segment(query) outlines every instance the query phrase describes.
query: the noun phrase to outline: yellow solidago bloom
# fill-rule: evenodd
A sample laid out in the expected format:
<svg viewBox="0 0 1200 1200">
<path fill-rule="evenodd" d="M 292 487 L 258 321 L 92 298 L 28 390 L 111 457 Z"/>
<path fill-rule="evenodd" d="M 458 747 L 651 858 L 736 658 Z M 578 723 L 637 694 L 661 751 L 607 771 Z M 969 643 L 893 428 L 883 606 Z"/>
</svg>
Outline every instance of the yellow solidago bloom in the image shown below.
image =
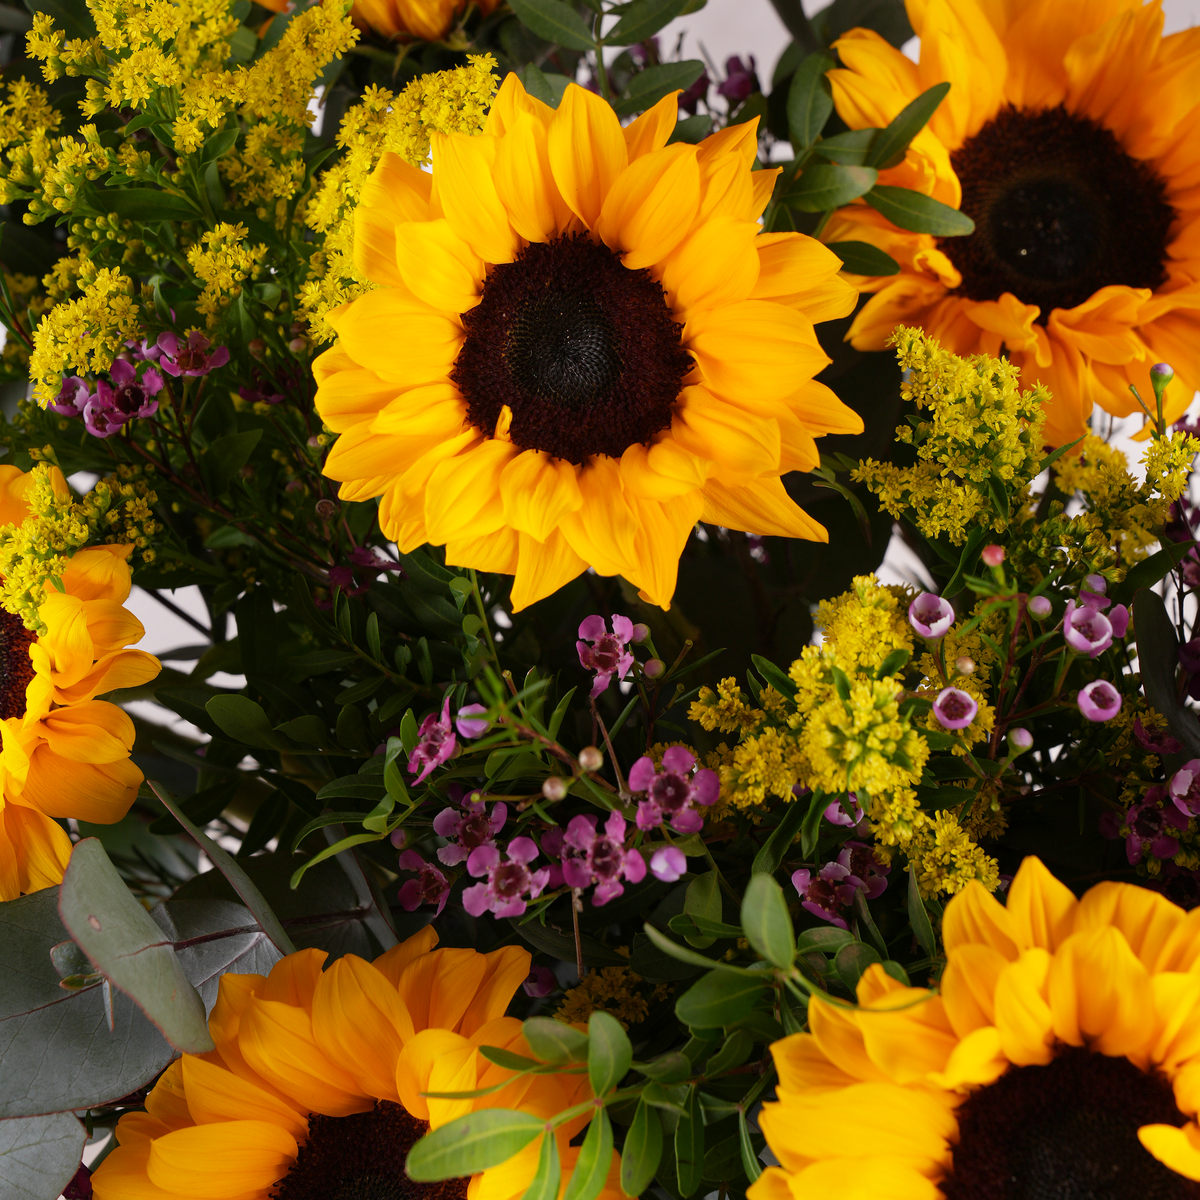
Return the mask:
<svg viewBox="0 0 1200 1200">
<path fill-rule="evenodd" d="M 1200 214 L 1195 194 L 1200 145 L 1194 135 L 1200 100 L 1192 84 L 1200 70 L 1200 29 L 1162 37 L 1163 7 L 1134 0 L 1067 4 L 1060 0 L 906 0 L 909 16 L 922 44 L 915 64 L 873 32 L 855 28 L 834 43 L 843 68 L 828 73 L 839 114 L 852 129 L 885 126 L 925 89 L 949 81 L 951 89 L 898 166 L 881 173 L 880 183 L 913 188 L 971 216 L 976 231 L 968 237 L 940 238 L 901 230 L 863 203 L 838 212 L 825 231 L 830 240 L 863 239 L 881 247 L 901 264 L 901 275 L 860 281 L 876 294 L 856 318 L 847 337 L 859 349 L 880 349 L 897 323 L 919 324 L 959 353 L 1005 353 L 1021 369 L 1024 384 L 1048 386 L 1046 438 L 1055 446 L 1081 436 L 1094 403 L 1119 416 L 1140 411 L 1127 385 L 1150 397 L 1149 366 L 1164 358 L 1176 368 L 1164 405 L 1168 422 L 1181 415 L 1200 383 Z"/>
<path fill-rule="evenodd" d="M 129 546 L 99 546 L 75 551 L 61 573 L 61 591 L 48 582 L 40 606 L 42 633 L 28 632 L 19 616 L 0 608 L 0 901 L 58 883 L 70 853 L 70 840 L 55 819 L 76 818 L 95 823 L 112 823 L 124 817 L 144 776 L 129 760 L 135 730 L 127 714 L 116 705 L 94 698 L 99 694 L 148 682 L 161 670 L 156 657 L 127 647 L 144 636 L 140 622 L 122 606 L 130 591 Z M 25 523 L 30 511 L 25 501 L 35 479 L 11 466 L 0 466 L 0 527 Z M 50 471 L 57 491 L 68 492 L 56 467 Z"/>
<path fill-rule="evenodd" d="M 757 150 L 754 122 L 727 128 L 696 146 L 666 143 L 676 124 L 676 100 L 669 96 L 625 129 L 605 101 L 572 84 L 556 112 L 525 93 L 515 75 L 507 76 L 480 137 L 433 135 L 433 176 L 385 154 L 356 213 L 355 263 L 378 287 L 329 317 L 340 343 L 315 362 L 318 411 L 339 437 L 324 467 L 348 501 L 380 497 L 380 527 L 405 550 L 426 542 L 446 545 L 447 563 L 514 574 L 513 605 L 522 609 L 588 570 L 626 577 L 652 602 L 667 608 L 674 592 L 679 554 L 698 519 L 757 533 L 823 539 L 826 531 L 790 501 L 779 475 L 817 466 L 816 435 L 862 430 L 862 420 L 813 377 L 829 360 L 817 343 L 812 323 L 848 313 L 855 300 L 831 253 L 806 235 L 758 233 L 776 172 L 751 170 Z"/>
<path fill-rule="evenodd" d="M 355 0 L 352 15 L 383 36 L 393 38 L 406 34 L 432 41 L 440 40 L 449 32 L 456 18 L 466 7 L 465 0 Z M 486 18 L 499 6 L 499 0 L 475 0 L 476 6 Z"/>
<path fill-rule="evenodd" d="M 936 994 L 903 986 L 874 964 L 858 983 L 858 1010 L 835 1006 L 816 995 L 809 1006 L 809 1032 L 783 1039 L 771 1048 L 779 1075 L 778 1102 L 764 1106 L 760 1124 L 780 1165 L 768 1168 L 748 1192 L 751 1200 L 805 1200 L 812 1196 L 886 1197 L 890 1200 L 973 1200 L 1017 1196 L 1194 1197 L 1200 1175 L 1200 909 L 1187 913 L 1154 891 L 1105 881 L 1077 900 L 1036 858 L 1027 858 L 1013 881 L 1005 908 L 973 881 L 946 908 L 943 933 L 948 961 Z"/>
<path fill-rule="evenodd" d="M 326 953 L 311 949 L 288 955 L 267 975 L 225 974 L 208 1025 L 217 1049 L 201 1056 L 185 1055 L 170 1066 L 146 1099 L 146 1112 L 122 1116 L 115 1134 L 119 1143 L 91 1179 L 96 1200 L 332 1200 L 336 1197 L 403 1196 L 412 1200 L 518 1200 L 535 1174 L 540 1139 L 504 1163 L 472 1177 L 432 1184 L 413 1183 L 403 1173 L 406 1154 L 425 1132 L 482 1106 L 515 1108 L 548 1118 L 592 1096 L 586 1075 L 529 1076 L 478 1100 L 427 1099 L 422 1092 L 486 1089 L 512 1075 L 477 1053 L 487 1044 L 528 1055 L 519 1020 L 503 1016 L 511 997 L 530 971 L 530 953 L 512 946 L 483 955 L 471 949 L 434 949 L 438 935 L 429 927 L 371 962 L 349 954 L 323 970 Z M 587 1124 L 586 1114 L 557 1129 L 565 1185 L 580 1151 L 567 1142 Z M 620 1200 L 612 1173 L 603 1200 Z"/>
<path fill-rule="evenodd" d="M 916 873 L 918 885 L 922 895 L 926 897 L 960 892 L 974 879 L 989 892 L 994 892 L 999 882 L 998 863 L 984 852 L 961 826 L 954 812 L 943 810 L 932 815 L 905 849 L 912 868 Z"/>
</svg>

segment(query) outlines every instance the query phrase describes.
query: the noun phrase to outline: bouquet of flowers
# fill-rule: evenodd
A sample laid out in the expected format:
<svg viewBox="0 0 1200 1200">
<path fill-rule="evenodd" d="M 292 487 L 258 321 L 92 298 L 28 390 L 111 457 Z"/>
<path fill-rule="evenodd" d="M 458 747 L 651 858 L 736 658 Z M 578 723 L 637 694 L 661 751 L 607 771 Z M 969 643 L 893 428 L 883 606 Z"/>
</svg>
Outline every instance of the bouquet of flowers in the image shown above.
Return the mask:
<svg viewBox="0 0 1200 1200">
<path fill-rule="evenodd" d="M 0 313 L 4 338 L 0 483 L 0 930 L 0 1195 L 11 1200 L 537 1200 L 862 1198 L 1181 1197 L 1200 1195 L 1200 558 L 1190 403 L 1200 379 L 1200 30 L 1163 37 L 1160 5 L 1069 0 L 836 0 L 810 20 L 796 0 L 772 0 L 790 35 L 767 86 L 753 59 L 685 59 L 666 28 L 704 0 L 32 0 L 0 10 Z M 194 631 L 192 643 L 148 654 L 134 608 L 168 611 Z"/>
</svg>

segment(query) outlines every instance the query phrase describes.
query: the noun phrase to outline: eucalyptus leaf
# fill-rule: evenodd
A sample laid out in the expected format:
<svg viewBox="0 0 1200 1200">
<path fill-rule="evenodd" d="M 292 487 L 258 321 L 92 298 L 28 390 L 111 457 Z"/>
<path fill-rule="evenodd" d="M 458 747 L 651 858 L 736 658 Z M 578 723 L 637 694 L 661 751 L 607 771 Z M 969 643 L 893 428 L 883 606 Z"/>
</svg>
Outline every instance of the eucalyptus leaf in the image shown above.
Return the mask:
<svg viewBox="0 0 1200 1200">
<path fill-rule="evenodd" d="M 838 208 L 869 193 L 876 184 L 877 172 L 872 168 L 819 163 L 805 168 L 799 178 L 785 193 L 784 202 L 790 207 L 807 212 L 822 212 Z"/>
<path fill-rule="evenodd" d="M 844 270 L 851 273 L 868 276 L 885 276 L 897 274 L 900 269 L 899 265 L 889 254 L 868 243 L 859 241 L 826 242 L 826 248 L 830 250 L 842 260 Z"/>
<path fill-rule="evenodd" d="M 678 1190 L 682 1197 L 691 1196 L 700 1188 L 703 1175 L 705 1144 L 704 1120 L 700 1105 L 697 1086 L 692 1084 L 688 1089 L 684 1107 L 685 1111 L 677 1123 L 674 1142 Z"/>
<path fill-rule="evenodd" d="M 0 1121 L 0 1194 L 7 1200 L 56 1200 L 78 1170 L 87 1136 L 82 1123 L 66 1111 L 39 1116 Z"/>
<path fill-rule="evenodd" d="M 859 941 L 845 946 L 837 952 L 834 961 L 834 967 L 841 981 L 853 992 L 862 976 L 869 966 L 882 961 L 881 956 L 871 947 Z"/>
<path fill-rule="evenodd" d="M 907 897 L 909 921 L 918 943 L 929 958 L 936 958 L 937 950 L 935 937 L 917 882 L 915 869 L 910 868 L 908 872 L 909 879 Z"/>
<path fill-rule="evenodd" d="M 950 89 L 950 83 L 942 82 L 928 89 L 907 105 L 873 140 L 866 165 L 884 169 L 895 164 L 896 160 L 904 154 L 912 140 L 928 122 Z"/>
<path fill-rule="evenodd" d="M 543 1062 L 562 1065 L 589 1061 L 589 1041 L 588 1036 L 559 1021 L 544 1017 L 532 1017 L 523 1022 L 522 1031 L 526 1041 L 534 1055 Z"/>
<path fill-rule="evenodd" d="M 559 1156 L 557 1139 L 550 1133 L 544 1133 L 539 1152 L 538 1165 L 533 1178 L 521 1200 L 558 1200 L 561 1181 L 561 1165 Z"/>
<path fill-rule="evenodd" d="M 809 806 L 800 799 L 793 799 L 784 805 L 780 821 L 759 850 L 752 863 L 752 872 L 772 874 L 779 868 L 799 832 L 807 814 Z"/>
</svg>

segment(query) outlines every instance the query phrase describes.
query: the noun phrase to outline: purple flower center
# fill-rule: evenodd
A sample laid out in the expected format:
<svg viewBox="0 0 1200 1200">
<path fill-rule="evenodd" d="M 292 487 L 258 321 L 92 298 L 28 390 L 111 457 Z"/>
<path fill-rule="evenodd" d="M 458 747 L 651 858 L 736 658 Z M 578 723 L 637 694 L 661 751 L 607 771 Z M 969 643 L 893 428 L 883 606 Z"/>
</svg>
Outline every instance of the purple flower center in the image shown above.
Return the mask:
<svg viewBox="0 0 1200 1200">
<path fill-rule="evenodd" d="M 1073 617 L 1072 624 L 1077 631 L 1090 642 L 1095 643 L 1103 641 L 1108 635 L 1108 631 L 1102 628 L 1092 615 L 1081 618 Z M 1089 614 L 1094 613 L 1094 610 L 1088 609 Z"/>
<path fill-rule="evenodd" d="M 445 741 L 449 732 L 442 724 L 434 724 L 425 734 L 422 740 L 422 749 L 429 753 L 435 753 Z"/>
<path fill-rule="evenodd" d="M 849 858 L 848 867 L 850 874 L 860 879 L 875 871 L 877 867 L 875 857 L 867 846 L 850 846 L 849 851 Z"/>
<path fill-rule="evenodd" d="M 497 866 L 493 871 L 490 878 L 491 891 L 500 899 L 511 900 L 520 898 L 530 885 L 529 872 L 521 863 L 506 862 Z"/>
<path fill-rule="evenodd" d="M 1137 837 L 1144 840 L 1153 840 L 1162 832 L 1164 824 L 1162 811 L 1153 805 L 1146 805 L 1139 809 L 1131 824 L 1131 828 Z"/>
<path fill-rule="evenodd" d="M 914 602 L 914 615 L 924 625 L 931 626 L 937 622 L 942 616 L 940 599 L 931 595 L 924 595 Z"/>
<path fill-rule="evenodd" d="M 623 846 L 607 837 L 599 836 L 593 844 L 588 854 L 589 864 L 594 875 L 601 881 L 620 878 L 624 851 Z"/>
<path fill-rule="evenodd" d="M 949 720 L 959 720 L 968 716 L 971 711 L 970 703 L 957 692 L 952 692 L 939 703 L 940 712 Z"/>
<path fill-rule="evenodd" d="M 147 397 L 145 390 L 139 382 L 133 382 L 116 390 L 113 399 L 113 403 L 116 408 L 128 416 L 132 415 L 139 411 L 146 402 Z"/>
<path fill-rule="evenodd" d="M 490 820 L 485 812 L 475 812 L 463 818 L 459 827 L 458 838 L 461 845 L 468 850 L 473 849 L 488 842 L 491 838 L 492 833 Z"/>
<path fill-rule="evenodd" d="M 812 880 L 806 892 L 805 899 L 826 911 L 835 913 L 839 907 L 839 901 L 834 886 L 830 881 L 822 879 L 818 876 Z"/>
<path fill-rule="evenodd" d="M 418 876 L 418 883 L 421 891 L 422 903 L 434 903 L 438 901 L 446 887 L 444 877 L 434 870 L 426 869 L 420 872 Z"/>
<path fill-rule="evenodd" d="M 607 633 L 600 636 L 593 645 L 590 653 L 593 669 L 604 672 L 615 672 L 618 668 L 623 651 L 622 643 L 613 635 Z"/>
<path fill-rule="evenodd" d="M 675 814 L 687 804 L 690 794 L 690 784 L 686 778 L 671 772 L 665 772 L 656 776 L 649 789 L 649 796 L 665 814 Z"/>
<path fill-rule="evenodd" d="M 1111 685 L 1106 682 L 1100 682 L 1090 693 L 1090 700 L 1103 711 L 1111 708 L 1119 702 L 1119 695 Z"/>
</svg>

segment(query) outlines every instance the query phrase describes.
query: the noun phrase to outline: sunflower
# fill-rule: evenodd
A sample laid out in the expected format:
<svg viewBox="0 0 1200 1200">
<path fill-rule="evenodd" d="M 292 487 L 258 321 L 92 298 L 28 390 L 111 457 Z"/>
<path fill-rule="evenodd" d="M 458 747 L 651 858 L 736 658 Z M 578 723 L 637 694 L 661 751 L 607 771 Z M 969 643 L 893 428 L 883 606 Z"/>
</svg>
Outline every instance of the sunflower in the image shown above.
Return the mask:
<svg viewBox="0 0 1200 1200">
<path fill-rule="evenodd" d="M 877 244 L 901 264 L 899 276 L 856 280 L 874 295 L 855 319 L 847 337 L 858 349 L 880 350 L 896 324 L 920 325 L 957 355 L 1003 352 L 1022 369 L 1024 386 L 1042 381 L 1052 392 L 1045 435 L 1055 445 L 1080 437 L 1095 403 L 1118 417 L 1140 411 L 1129 384 L 1154 406 L 1148 369 L 1160 359 L 1173 364 L 1177 378 L 1164 399 L 1168 422 L 1183 413 L 1200 381 L 1200 111 L 1194 81 L 1200 66 L 1200 28 L 1162 38 L 1163 15 L 1158 1 L 1143 7 L 1140 0 L 1069 3 L 1059 0 L 907 0 L 909 15 L 921 39 L 920 63 L 915 64 L 873 32 L 855 28 L 835 44 L 844 68 L 829 72 L 838 113 L 852 129 L 885 125 L 923 91 L 945 80 L 953 85 L 928 125 L 913 141 L 902 163 L 880 174 L 880 183 L 914 188 L 970 215 L 977 228 L 967 237 L 940 238 L 903 231 L 861 201 L 838 212 L 828 226 L 828 240 L 857 239 Z"/>
<path fill-rule="evenodd" d="M 748 1192 L 752 1200 L 781 1200 L 833 1193 L 854 1200 L 883 1194 L 892 1200 L 1015 1200 L 1019 1197 L 1103 1197 L 1107 1200 L 1180 1200 L 1200 1194 L 1200 947 L 1200 909 L 1187 913 L 1151 890 L 1107 881 L 1077 899 L 1034 858 L 1024 860 L 1004 908 L 974 880 L 947 904 L 942 932 L 948 961 L 936 995 L 900 984 L 874 964 L 858 983 L 858 1010 L 814 998 L 809 1010 L 810 1033 L 794 1035 L 771 1047 L 779 1075 L 778 1102 L 764 1107 L 761 1126 L 778 1161 Z"/>
<path fill-rule="evenodd" d="M 430 41 L 436 41 L 445 37 L 452 27 L 456 18 L 466 7 L 465 0 L 355 0 L 351 16 L 359 23 L 390 39 L 406 34 Z M 473 0 L 484 17 L 488 16 L 499 6 L 499 0 Z"/>
<path fill-rule="evenodd" d="M 318 410 L 339 436 L 324 467 L 346 500 L 380 497 L 380 526 L 406 551 L 426 541 L 445 545 L 447 563 L 516 575 L 512 600 L 517 609 L 553 592 L 588 568 L 629 579 L 655 604 L 669 606 L 682 547 L 698 519 L 753 533 L 825 539 L 825 531 L 789 499 L 779 475 L 817 466 L 816 435 L 862 430 L 861 419 L 812 377 L 829 361 L 816 341 L 812 323 L 849 313 L 856 293 L 837 277 L 838 260 L 817 242 L 799 234 L 760 234 L 758 222 L 778 172 L 751 170 L 757 150 L 754 122 L 732 126 L 696 145 L 666 144 L 676 122 L 676 100 L 669 96 L 623 130 L 611 106 L 582 88 L 569 85 L 557 112 L 528 95 L 511 73 L 503 83 L 481 136 L 433 134 L 433 175 L 385 153 L 356 212 L 355 263 L 377 288 L 329 315 L 340 341 L 315 362 Z"/>
<path fill-rule="evenodd" d="M 512 1074 L 481 1057 L 479 1047 L 488 1044 L 528 1055 L 519 1020 L 503 1016 L 512 995 L 530 972 L 530 953 L 511 945 L 485 955 L 471 949 L 434 949 L 438 935 L 429 927 L 372 962 L 348 954 L 323 970 L 326 953 L 311 949 L 288 955 L 267 976 L 226 974 L 208 1025 L 217 1049 L 201 1056 L 185 1055 L 165 1072 L 146 1099 L 146 1112 L 122 1116 L 115 1133 L 119 1143 L 92 1178 L 95 1200 L 333 1200 L 337 1197 L 419 1200 L 511 1200 L 523 1194 L 535 1173 L 539 1140 L 505 1163 L 472 1177 L 433 1184 L 413 1183 L 403 1172 L 406 1155 L 423 1133 L 479 1106 L 515 1107 L 548 1118 L 591 1095 L 586 1075 L 524 1077 L 478 1101 L 425 1098 L 424 1092 L 469 1091 L 499 1083 Z M 584 1117 L 557 1130 L 566 1183 L 579 1151 L 566 1143 L 587 1123 Z M 617 1200 L 615 1160 L 602 1200 Z"/>
<path fill-rule="evenodd" d="M 144 652 L 126 648 L 145 634 L 141 623 L 122 606 L 132 587 L 127 559 L 132 546 L 105 545 L 76 550 L 61 578 L 62 592 L 49 583 L 39 609 L 46 631 L 38 635 L 26 629 L 20 617 L 0 608 L 0 900 L 60 883 L 72 844 L 59 821 L 69 817 L 96 823 L 114 823 L 126 814 L 144 776 L 128 759 L 134 742 L 134 725 L 122 708 L 94 697 L 114 689 L 141 685 L 159 674 L 159 660 Z M 30 515 L 23 498 L 31 477 L 10 466 L 0 466 L 0 527 L 20 524 Z M 66 482 L 54 467 L 55 487 L 66 494 Z"/>
</svg>

